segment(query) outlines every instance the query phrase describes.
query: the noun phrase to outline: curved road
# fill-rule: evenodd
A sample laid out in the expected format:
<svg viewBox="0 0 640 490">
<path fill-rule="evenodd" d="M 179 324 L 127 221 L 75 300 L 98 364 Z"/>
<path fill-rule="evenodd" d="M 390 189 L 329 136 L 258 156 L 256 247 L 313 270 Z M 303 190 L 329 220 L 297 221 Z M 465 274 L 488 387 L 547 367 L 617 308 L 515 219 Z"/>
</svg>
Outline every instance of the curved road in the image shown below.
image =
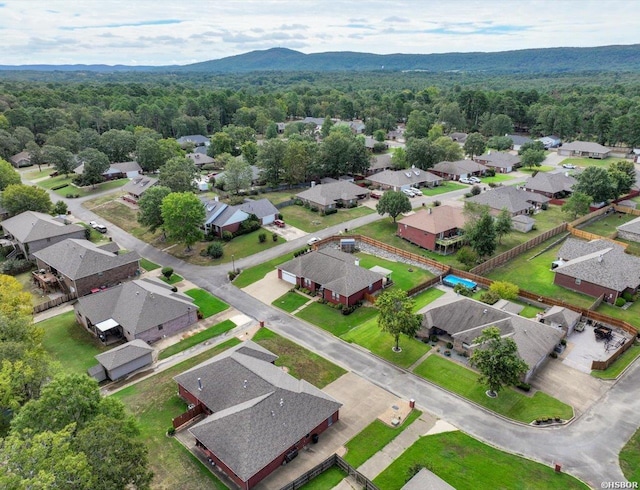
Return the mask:
<svg viewBox="0 0 640 490">
<path fill-rule="evenodd" d="M 227 279 L 228 264 L 210 267 L 202 267 L 188 264 L 137 239 L 115 226 L 109 225 L 110 235 L 124 248 L 133 249 L 154 262 L 173 267 L 175 271 L 256 320 L 264 320 L 269 328 L 326 357 L 336 363 L 404 399 L 413 398 L 422 407 L 473 436 L 498 448 L 536 460 L 547 465 L 560 463 L 565 471 L 583 480 L 592 487 L 600 488 L 602 482 L 626 482 L 618 463 L 618 453 L 640 424 L 640 363 L 635 362 L 621 379 L 599 400 L 579 418 L 566 426 L 542 428 L 535 428 L 511 422 L 441 389 L 428 382 L 331 335 L 320 329 L 261 302 L 233 286 Z M 243 268 L 260 263 L 306 245 L 306 238 L 300 238 L 236 262 L 236 267 Z M 66 200 L 52 193 L 52 199 L 65 201 L 74 215 L 84 221 L 102 219 L 81 206 L 84 199 Z M 318 236 L 324 237 L 380 219 L 376 213 L 322 231 Z"/>
</svg>

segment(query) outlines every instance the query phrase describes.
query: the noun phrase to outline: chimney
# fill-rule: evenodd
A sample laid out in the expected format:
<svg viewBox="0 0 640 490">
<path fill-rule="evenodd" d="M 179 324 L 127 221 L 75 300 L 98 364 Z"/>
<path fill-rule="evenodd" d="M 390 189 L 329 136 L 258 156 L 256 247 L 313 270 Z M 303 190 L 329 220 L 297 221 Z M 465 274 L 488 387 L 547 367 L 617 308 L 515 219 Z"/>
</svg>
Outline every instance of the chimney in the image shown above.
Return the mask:
<svg viewBox="0 0 640 490">
<path fill-rule="evenodd" d="M 356 257 L 355 260 L 355 265 L 358 266 L 359 266 L 359 258 Z"/>
<path fill-rule="evenodd" d="M 432 214 L 432 208 L 428 208 L 428 214 Z"/>
<path fill-rule="evenodd" d="M 199 378 L 201 377 L 197 378 L 198 386 L 198 390 L 201 391 L 202 391 L 203 388 L 201 378 Z"/>
<path fill-rule="evenodd" d="M 315 187 L 316 183 L 315 181 L 311 181 L 311 186 L 312 188 Z"/>
</svg>

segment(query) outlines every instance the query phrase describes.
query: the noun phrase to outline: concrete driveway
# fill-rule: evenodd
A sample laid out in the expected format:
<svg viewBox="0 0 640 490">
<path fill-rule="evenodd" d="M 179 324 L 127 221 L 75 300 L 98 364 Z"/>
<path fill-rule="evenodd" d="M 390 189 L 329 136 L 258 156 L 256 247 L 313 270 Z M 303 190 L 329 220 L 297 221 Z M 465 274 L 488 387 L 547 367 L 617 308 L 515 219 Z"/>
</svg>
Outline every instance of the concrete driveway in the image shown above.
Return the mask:
<svg viewBox="0 0 640 490">
<path fill-rule="evenodd" d="M 282 228 L 278 227 L 273 224 L 271 224 L 264 227 L 266 229 L 270 232 L 275 233 L 283 238 L 288 241 L 291 241 L 308 235 L 308 233 L 304 231 L 292 226 L 287 224 Z"/>
<path fill-rule="evenodd" d="M 266 275 L 263 279 L 244 288 L 243 291 L 265 303 L 270 304 L 295 286 L 278 278 L 277 270 L 273 270 Z"/>
</svg>

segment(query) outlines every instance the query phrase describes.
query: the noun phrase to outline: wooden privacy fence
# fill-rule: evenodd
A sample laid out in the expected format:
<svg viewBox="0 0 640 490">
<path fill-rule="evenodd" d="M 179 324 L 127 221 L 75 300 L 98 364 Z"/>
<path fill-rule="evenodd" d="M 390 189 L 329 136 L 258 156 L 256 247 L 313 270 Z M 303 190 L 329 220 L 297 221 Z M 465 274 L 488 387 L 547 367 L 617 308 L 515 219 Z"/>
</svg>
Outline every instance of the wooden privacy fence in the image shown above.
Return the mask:
<svg viewBox="0 0 640 490">
<path fill-rule="evenodd" d="M 620 206 L 616 204 L 614 207 L 615 211 L 617 212 L 634 215 L 635 216 L 640 216 L 640 211 L 639 209 L 635 209 L 624 206 Z"/>
<path fill-rule="evenodd" d="M 50 300 L 44 303 L 38 304 L 33 307 L 33 314 L 36 314 L 77 298 L 77 296 L 74 292 L 69 294 L 66 294 Z"/>
<path fill-rule="evenodd" d="M 451 268 L 449 267 L 440 275 L 430 279 L 412 288 L 407 291 L 407 296 L 411 297 L 427 289 L 432 286 L 441 282 L 443 277 L 450 273 Z"/>
<path fill-rule="evenodd" d="M 204 405 L 198 404 L 186 412 L 174 418 L 172 422 L 173 427 L 177 429 L 186 423 L 203 413 L 204 413 Z"/>
<path fill-rule="evenodd" d="M 337 466 L 347 473 L 348 476 L 352 478 L 365 490 L 380 490 L 373 483 L 373 482 L 360 473 L 339 456 L 334 453 L 322 462 L 306 472 L 295 480 L 280 488 L 280 490 L 296 490 L 302 487 L 313 479 L 334 466 Z"/>
<path fill-rule="evenodd" d="M 597 240 L 602 239 L 607 240 L 620 246 L 626 249 L 628 245 L 627 243 L 619 242 L 613 238 L 599 235 L 575 228 L 571 225 L 568 225 L 567 230 L 575 237 L 587 240 Z M 616 237 L 618 232 L 615 232 Z"/>
<path fill-rule="evenodd" d="M 634 341 L 632 338 L 631 340 L 624 343 L 611 357 L 604 361 L 600 361 L 594 360 L 591 367 L 592 370 L 605 370 L 625 352 L 633 345 Z"/>
</svg>

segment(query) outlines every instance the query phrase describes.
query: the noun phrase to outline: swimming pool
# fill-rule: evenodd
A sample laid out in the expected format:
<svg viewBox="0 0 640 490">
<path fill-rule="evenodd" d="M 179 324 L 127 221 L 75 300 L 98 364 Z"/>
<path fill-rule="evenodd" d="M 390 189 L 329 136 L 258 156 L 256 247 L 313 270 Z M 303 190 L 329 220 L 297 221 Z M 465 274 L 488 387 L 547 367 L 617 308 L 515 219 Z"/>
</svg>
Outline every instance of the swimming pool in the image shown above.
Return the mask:
<svg viewBox="0 0 640 490">
<path fill-rule="evenodd" d="M 472 290 L 477 288 L 477 283 L 454 275 L 448 275 L 443 278 L 443 284 L 454 288 L 457 284 L 461 284 L 466 287 Z"/>
</svg>

